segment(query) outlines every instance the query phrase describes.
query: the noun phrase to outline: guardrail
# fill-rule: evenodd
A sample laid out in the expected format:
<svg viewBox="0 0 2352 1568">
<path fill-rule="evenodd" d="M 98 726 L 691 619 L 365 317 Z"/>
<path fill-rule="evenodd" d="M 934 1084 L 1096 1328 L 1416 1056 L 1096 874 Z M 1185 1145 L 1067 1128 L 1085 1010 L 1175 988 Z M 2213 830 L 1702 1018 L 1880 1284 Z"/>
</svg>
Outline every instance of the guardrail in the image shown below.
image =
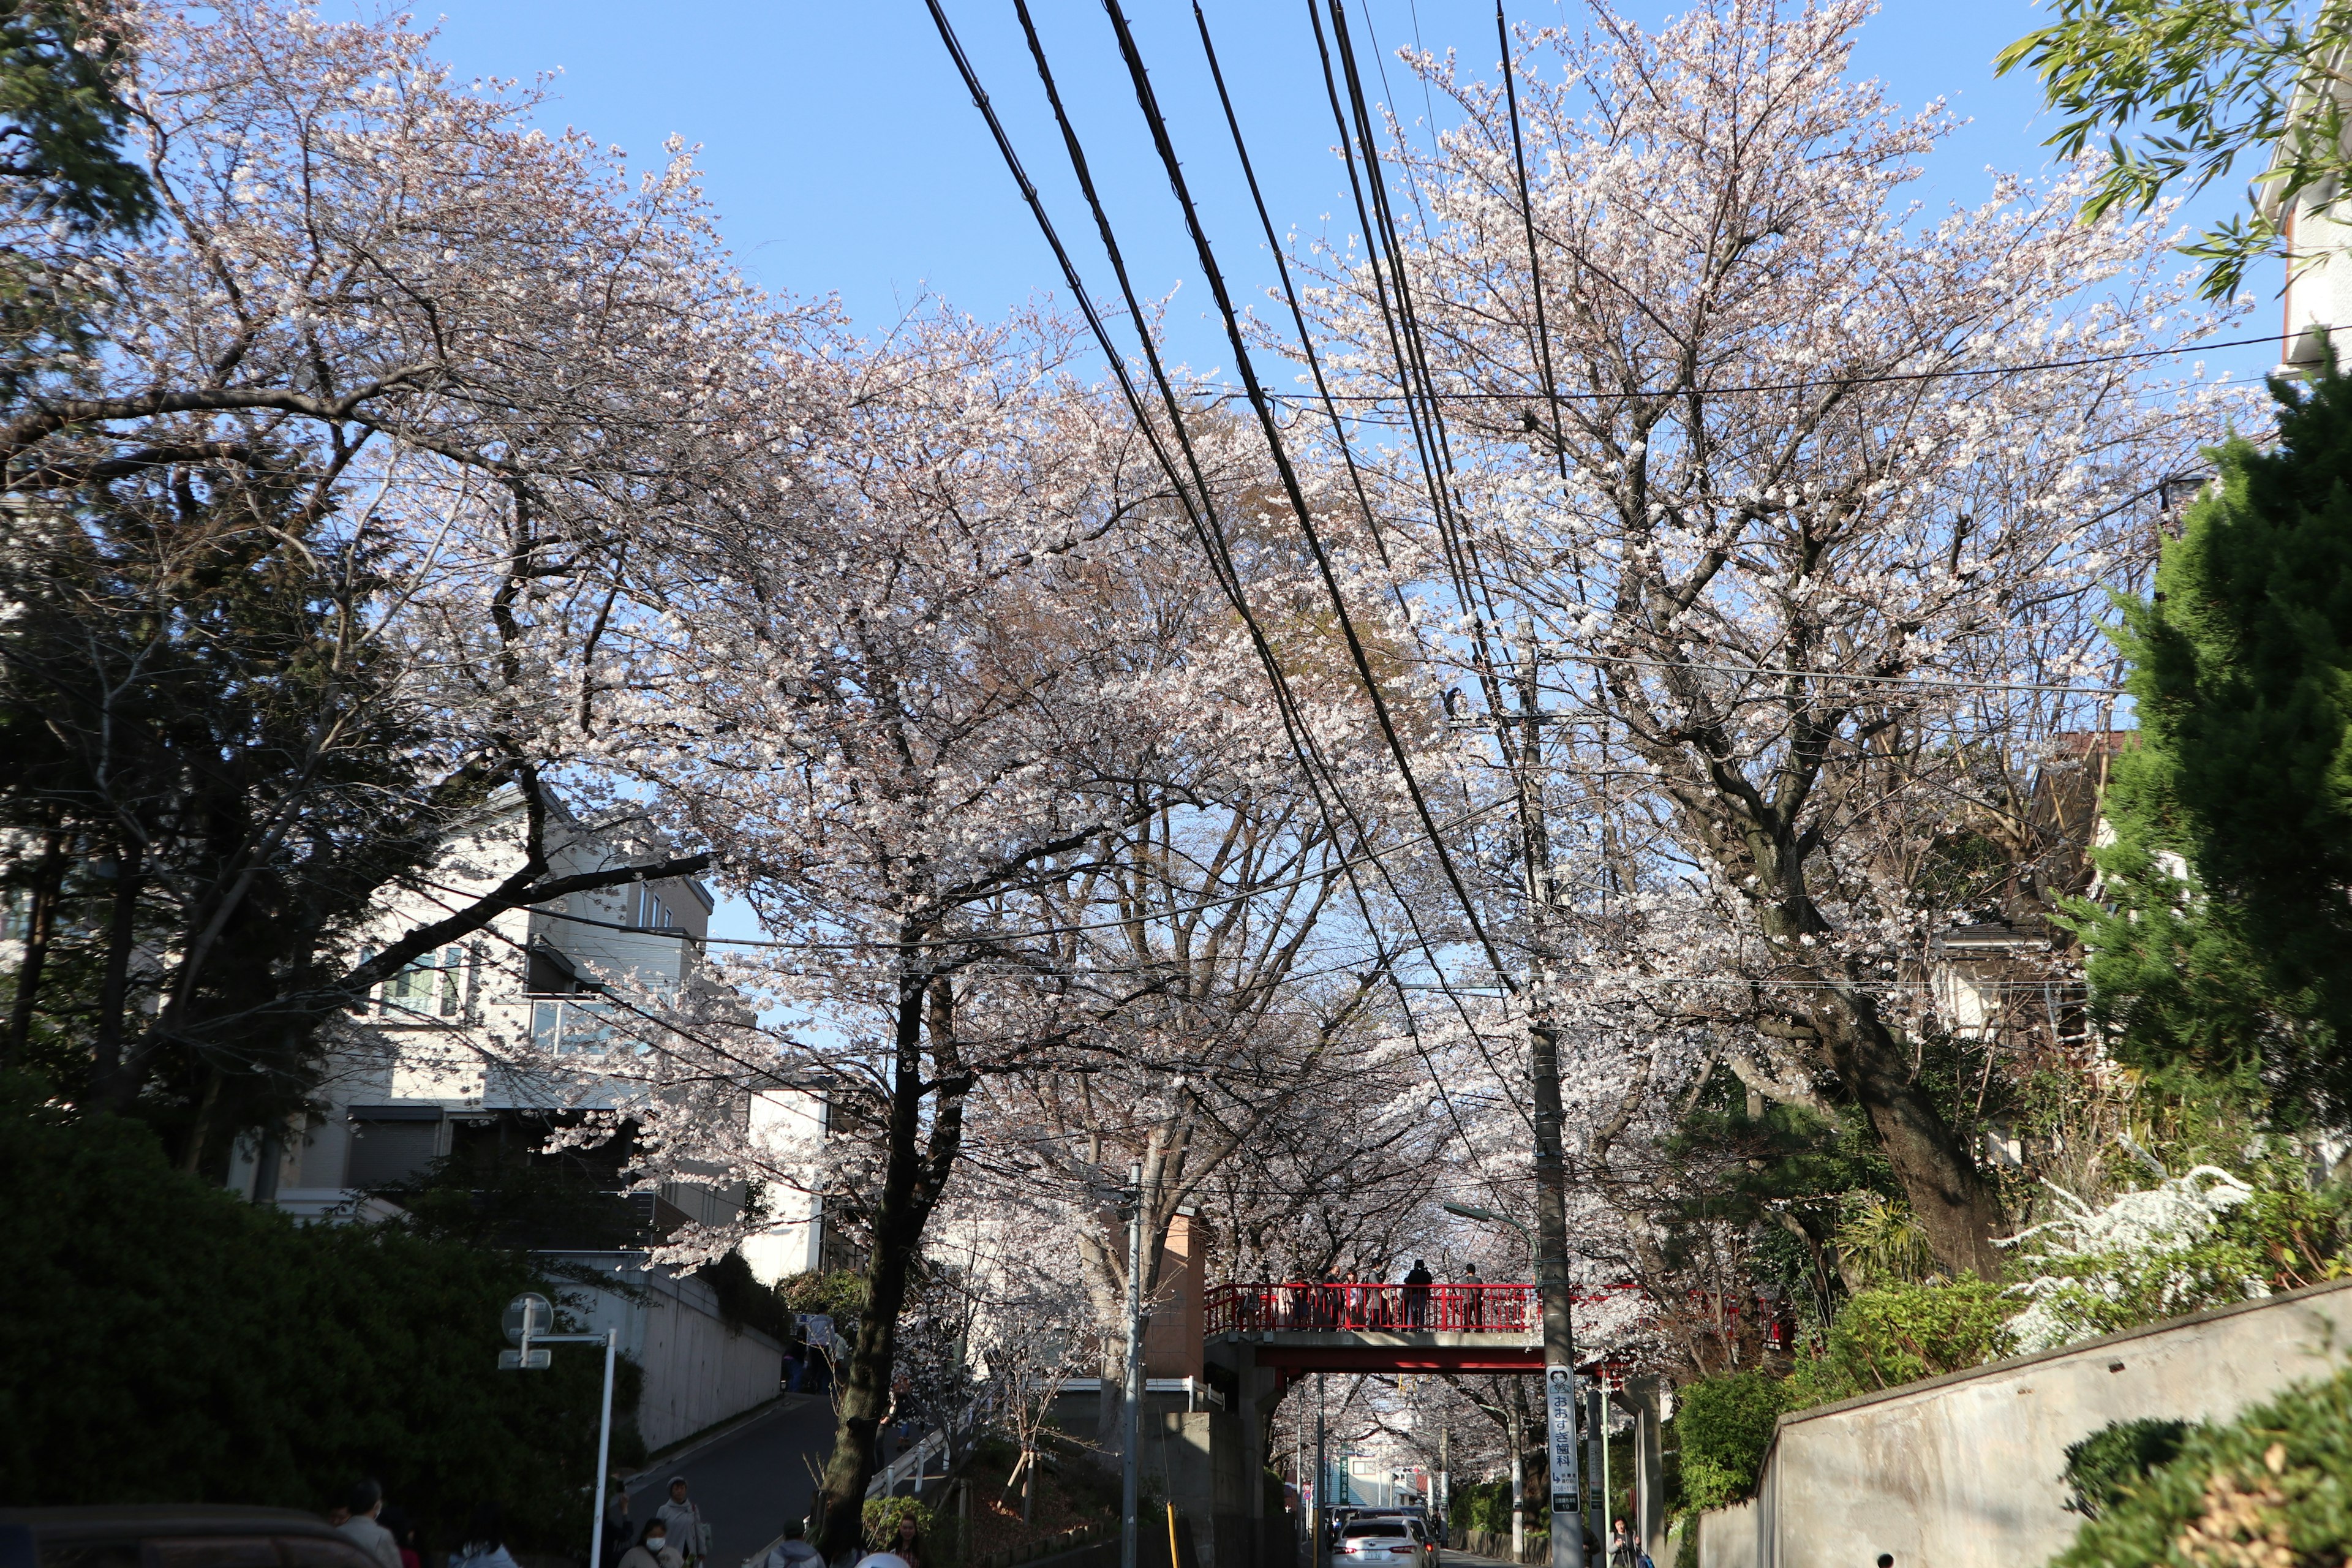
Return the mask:
<svg viewBox="0 0 2352 1568">
<path fill-rule="evenodd" d="M 1214 1286 L 1203 1295 L 1204 1326 L 1209 1333 L 1237 1331 L 1534 1333 L 1540 1329 L 1540 1310 L 1535 1287 L 1529 1284 L 1444 1283 L 1418 1286 L 1382 1282 L 1285 1282 Z"/>
<path fill-rule="evenodd" d="M 917 1490 L 929 1473 L 929 1461 L 934 1458 L 943 1458 L 942 1471 L 952 1468 L 955 1441 L 961 1440 L 968 1446 L 973 1434 L 997 1414 L 1000 1390 L 993 1384 L 983 1390 L 944 1424 L 921 1438 L 915 1447 L 899 1456 L 868 1482 L 867 1498 L 896 1496 L 898 1487 L 911 1479 Z"/>
</svg>

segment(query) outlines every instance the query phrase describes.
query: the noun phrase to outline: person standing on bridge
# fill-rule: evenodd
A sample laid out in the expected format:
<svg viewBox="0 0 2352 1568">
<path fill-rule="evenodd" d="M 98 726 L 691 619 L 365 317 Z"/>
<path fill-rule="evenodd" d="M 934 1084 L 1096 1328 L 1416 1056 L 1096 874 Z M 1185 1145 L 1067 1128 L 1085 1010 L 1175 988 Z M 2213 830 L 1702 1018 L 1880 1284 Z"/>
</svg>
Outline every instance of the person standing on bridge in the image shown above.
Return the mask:
<svg viewBox="0 0 2352 1568">
<path fill-rule="evenodd" d="M 1484 1301 L 1482 1285 L 1475 1264 L 1465 1263 L 1462 1271 L 1462 1288 L 1465 1296 L 1463 1316 L 1465 1326 L 1471 1331 L 1478 1331 L 1483 1326 Z"/>
<path fill-rule="evenodd" d="M 1403 1300 L 1407 1327 L 1418 1331 L 1427 1327 L 1430 1289 L 1434 1279 L 1426 1268 L 1424 1259 L 1417 1258 L 1404 1279 Z"/>
</svg>

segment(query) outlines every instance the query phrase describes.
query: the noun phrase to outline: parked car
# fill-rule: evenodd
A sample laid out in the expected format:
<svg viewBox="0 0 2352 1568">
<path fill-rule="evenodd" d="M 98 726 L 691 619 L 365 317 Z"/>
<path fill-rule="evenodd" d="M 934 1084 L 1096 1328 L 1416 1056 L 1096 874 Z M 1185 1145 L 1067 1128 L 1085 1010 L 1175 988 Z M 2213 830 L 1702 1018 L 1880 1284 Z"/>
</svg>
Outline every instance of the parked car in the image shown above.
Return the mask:
<svg viewBox="0 0 2352 1568">
<path fill-rule="evenodd" d="M 0 1568 L 376 1568 L 373 1559 L 317 1516 L 295 1510 L 214 1505 L 126 1505 L 80 1508 L 0 1510 Z"/>
</svg>

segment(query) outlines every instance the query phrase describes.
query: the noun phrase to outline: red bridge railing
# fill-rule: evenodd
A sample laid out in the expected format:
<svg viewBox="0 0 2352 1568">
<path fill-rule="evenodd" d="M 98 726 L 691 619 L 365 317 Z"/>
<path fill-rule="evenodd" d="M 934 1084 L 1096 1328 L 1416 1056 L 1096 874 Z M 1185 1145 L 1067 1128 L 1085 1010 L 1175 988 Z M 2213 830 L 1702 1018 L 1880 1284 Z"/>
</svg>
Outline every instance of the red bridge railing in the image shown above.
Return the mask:
<svg viewBox="0 0 2352 1568">
<path fill-rule="evenodd" d="M 1206 1331 L 1343 1331 L 1534 1333 L 1540 1328 L 1540 1311 L 1533 1284 L 1439 1283 L 1423 1287 L 1383 1282 L 1290 1282 L 1227 1285 L 1210 1288 L 1203 1301 Z"/>
</svg>

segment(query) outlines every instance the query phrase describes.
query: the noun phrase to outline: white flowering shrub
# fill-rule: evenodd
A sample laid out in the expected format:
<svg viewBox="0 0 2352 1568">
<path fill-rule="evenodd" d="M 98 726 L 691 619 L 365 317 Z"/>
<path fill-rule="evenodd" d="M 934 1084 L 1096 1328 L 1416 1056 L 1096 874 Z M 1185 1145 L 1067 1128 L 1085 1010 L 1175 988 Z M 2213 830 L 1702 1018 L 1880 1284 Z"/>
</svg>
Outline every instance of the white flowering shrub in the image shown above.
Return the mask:
<svg viewBox="0 0 2352 1568">
<path fill-rule="evenodd" d="M 2015 1351 L 2029 1354 L 2168 1317 L 2269 1294 L 2272 1268 L 2254 1227 L 2228 1226 L 2229 1217 L 2256 1198 L 2256 1188 L 2216 1166 L 2200 1165 L 2147 1190 L 2126 1194 L 2097 1209 L 2053 1184 L 2072 1212 L 1998 1243 L 2015 1249 L 2022 1278 L 2008 1292 L 2030 1303 L 2010 1323 Z"/>
</svg>

